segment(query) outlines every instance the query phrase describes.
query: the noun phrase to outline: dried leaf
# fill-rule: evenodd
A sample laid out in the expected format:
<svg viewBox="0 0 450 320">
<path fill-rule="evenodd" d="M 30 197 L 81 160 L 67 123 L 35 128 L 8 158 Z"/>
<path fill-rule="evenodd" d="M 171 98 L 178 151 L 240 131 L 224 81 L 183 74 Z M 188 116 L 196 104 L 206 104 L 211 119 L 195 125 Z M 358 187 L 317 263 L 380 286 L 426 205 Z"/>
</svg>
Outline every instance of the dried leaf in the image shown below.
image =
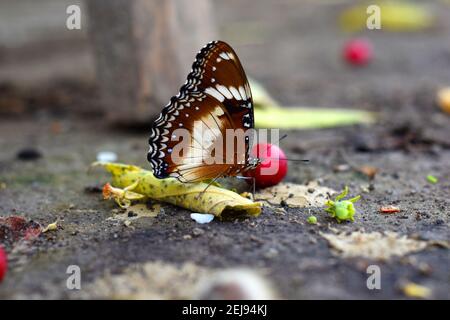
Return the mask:
<svg viewBox="0 0 450 320">
<path fill-rule="evenodd" d="M 146 203 L 134 203 L 136 204 L 131 204 L 122 211 L 116 214 L 112 217 L 108 218 L 110 220 L 116 220 L 123 221 L 128 228 L 131 224 L 131 221 L 137 219 L 144 217 L 155 218 L 161 211 L 161 205 L 157 203 L 158 204 L 149 205 Z"/>
<path fill-rule="evenodd" d="M 10 216 L 8 217 L 0 217 L 0 242 L 4 244 L 13 244 L 18 241 L 22 240 L 32 240 L 38 237 L 42 230 L 40 224 L 31 220 L 28 220 L 23 217 L 19 216 Z"/>
<path fill-rule="evenodd" d="M 261 212 L 261 204 L 245 198 L 234 192 L 217 186 L 211 185 L 206 189 L 207 183 L 182 183 L 173 178 L 158 179 L 149 171 L 136 166 L 116 163 L 94 163 L 93 166 L 100 166 L 112 174 L 112 183 L 115 187 L 105 187 L 104 194 L 107 198 L 114 198 L 122 207 L 128 207 L 133 200 L 144 200 L 148 198 L 173 204 L 190 210 L 194 212 L 209 213 L 221 218 L 227 218 L 245 215 L 252 216 L 258 216 Z"/>
<path fill-rule="evenodd" d="M 379 169 L 375 167 L 366 165 L 363 165 L 359 167 L 356 170 L 362 174 L 366 175 L 370 180 L 374 179 L 376 174 L 378 173 Z"/>
<path fill-rule="evenodd" d="M 271 204 L 278 205 L 282 202 L 291 207 L 323 206 L 329 196 L 336 193 L 335 190 L 325 187 L 320 187 L 315 183 L 311 183 L 307 185 L 302 185 L 291 183 L 281 183 L 277 185 L 269 188 L 263 189 L 254 196 L 258 200 L 263 200 Z"/>
<path fill-rule="evenodd" d="M 49 231 L 54 231 L 58 229 L 57 222 L 56 220 L 55 222 L 47 225 L 42 231 L 42 233 L 45 233 Z"/>
<path fill-rule="evenodd" d="M 345 258 L 358 257 L 363 257 L 378 260 L 387 260 L 394 256 L 402 256 L 414 252 L 420 251 L 427 247 L 427 242 L 408 238 L 405 236 L 401 236 L 394 232 L 385 232 L 384 234 L 377 232 L 366 233 L 358 231 L 354 231 L 349 236 L 345 233 L 333 234 L 321 234 L 329 243 L 335 249 Z"/>
<path fill-rule="evenodd" d="M 380 208 L 380 212 L 384 214 L 391 214 L 400 212 L 400 208 L 399 207 L 389 206 L 387 207 L 382 207 Z"/>
</svg>

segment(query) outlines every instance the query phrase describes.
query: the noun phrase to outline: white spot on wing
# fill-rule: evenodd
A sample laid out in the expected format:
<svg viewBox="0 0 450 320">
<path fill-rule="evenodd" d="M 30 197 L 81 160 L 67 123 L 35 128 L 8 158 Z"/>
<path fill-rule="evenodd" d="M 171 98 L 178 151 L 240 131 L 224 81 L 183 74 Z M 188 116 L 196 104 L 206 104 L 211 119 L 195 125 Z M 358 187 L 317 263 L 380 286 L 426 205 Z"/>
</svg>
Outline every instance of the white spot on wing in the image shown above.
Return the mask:
<svg viewBox="0 0 450 320">
<path fill-rule="evenodd" d="M 214 88 L 210 87 L 206 89 L 205 88 L 205 93 L 206 93 L 215 98 L 221 102 L 223 102 L 225 98 L 221 93 Z"/>
<path fill-rule="evenodd" d="M 243 87 L 241 86 L 239 86 L 239 92 L 243 99 L 243 100 L 247 100 L 247 96 L 245 91 Z"/>
<path fill-rule="evenodd" d="M 232 94 L 236 100 L 242 100 L 242 98 L 239 92 L 235 87 L 231 86 L 230 85 L 229 90 Z"/>
<path fill-rule="evenodd" d="M 246 83 L 245 86 L 245 91 L 248 98 L 249 96 L 250 98 L 251 94 L 250 88 L 248 83 Z"/>
<path fill-rule="evenodd" d="M 230 59 L 229 55 L 225 52 L 223 52 L 218 55 L 225 60 L 229 60 Z"/>
<path fill-rule="evenodd" d="M 233 97 L 233 95 L 231 93 L 225 86 L 221 85 L 216 85 L 217 90 L 219 90 L 221 94 L 222 94 L 228 99 L 232 99 Z"/>
</svg>

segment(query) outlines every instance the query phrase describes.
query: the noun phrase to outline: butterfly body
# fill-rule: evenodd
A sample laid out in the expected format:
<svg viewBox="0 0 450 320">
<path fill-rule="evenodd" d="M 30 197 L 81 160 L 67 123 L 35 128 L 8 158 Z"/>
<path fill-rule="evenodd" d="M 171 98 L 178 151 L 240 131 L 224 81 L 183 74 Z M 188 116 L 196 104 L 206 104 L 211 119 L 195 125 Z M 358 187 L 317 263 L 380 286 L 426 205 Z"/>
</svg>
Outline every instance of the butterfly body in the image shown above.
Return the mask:
<svg viewBox="0 0 450 320">
<path fill-rule="evenodd" d="M 207 44 L 198 54 L 185 83 L 177 95 L 171 98 L 169 103 L 152 125 L 149 141 L 150 146 L 147 157 L 152 166 L 154 174 L 157 178 L 174 177 L 183 182 L 195 182 L 227 176 L 236 176 L 258 165 L 258 160 L 249 157 L 249 151 L 254 125 L 253 104 L 251 92 L 247 78 L 240 62 L 234 50 L 226 43 L 219 41 L 214 41 Z M 238 146 L 230 150 L 231 142 L 237 142 Z"/>
</svg>

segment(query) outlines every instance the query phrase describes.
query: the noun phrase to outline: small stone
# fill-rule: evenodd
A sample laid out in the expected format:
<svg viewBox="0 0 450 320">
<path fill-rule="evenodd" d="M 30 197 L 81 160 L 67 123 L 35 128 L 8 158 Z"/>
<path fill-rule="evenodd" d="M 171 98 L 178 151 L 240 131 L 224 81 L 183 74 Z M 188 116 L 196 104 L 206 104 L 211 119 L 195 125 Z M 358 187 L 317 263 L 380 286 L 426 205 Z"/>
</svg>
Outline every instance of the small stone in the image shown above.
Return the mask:
<svg viewBox="0 0 450 320">
<path fill-rule="evenodd" d="M 352 168 L 347 164 L 339 164 L 335 166 L 334 165 L 333 170 L 335 172 L 342 172 L 350 170 Z"/>
<path fill-rule="evenodd" d="M 102 151 L 97 153 L 97 161 L 102 162 L 113 162 L 117 160 L 117 154 L 113 152 L 109 151 Z"/>
<path fill-rule="evenodd" d="M 184 235 L 183 238 L 185 240 L 191 240 L 192 238 L 192 236 L 190 235 Z"/>
<path fill-rule="evenodd" d="M 203 224 L 211 222 L 214 218 L 214 215 L 210 214 L 194 213 L 193 213 L 189 216 L 198 223 Z"/>
<path fill-rule="evenodd" d="M 129 216 L 127 217 L 136 217 L 138 214 L 131 210 L 130 210 L 127 215 Z"/>
<path fill-rule="evenodd" d="M 194 228 L 193 231 L 192 230 L 194 236 L 199 236 L 203 234 L 204 234 L 204 230 L 200 228 Z"/>
<path fill-rule="evenodd" d="M 275 249 L 275 248 L 271 248 L 266 252 L 264 253 L 264 257 L 269 258 L 267 259 L 272 259 L 276 257 L 277 255 L 278 257 L 278 250 Z"/>
<path fill-rule="evenodd" d="M 17 158 L 20 160 L 27 161 L 31 161 L 36 160 L 42 157 L 42 154 L 37 150 L 33 148 L 24 148 L 17 153 Z"/>
</svg>

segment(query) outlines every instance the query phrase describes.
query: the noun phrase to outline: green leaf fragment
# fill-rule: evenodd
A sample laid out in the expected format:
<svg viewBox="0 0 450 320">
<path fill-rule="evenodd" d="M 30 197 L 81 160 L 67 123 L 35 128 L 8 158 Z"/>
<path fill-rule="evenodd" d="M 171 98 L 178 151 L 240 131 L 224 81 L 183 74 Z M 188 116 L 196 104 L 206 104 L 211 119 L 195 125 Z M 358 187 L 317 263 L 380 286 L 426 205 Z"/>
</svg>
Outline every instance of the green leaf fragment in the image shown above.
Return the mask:
<svg viewBox="0 0 450 320">
<path fill-rule="evenodd" d="M 314 216 L 312 215 L 307 218 L 307 222 L 310 224 L 317 224 L 317 218 Z"/>
<path fill-rule="evenodd" d="M 354 221 L 354 215 L 356 212 L 355 208 L 353 204 L 360 199 L 360 195 L 347 200 L 343 200 L 347 195 L 349 191 L 347 186 L 345 186 L 344 190 L 336 197 L 334 201 L 328 200 L 325 204 L 326 207 L 325 211 L 328 212 L 331 217 L 336 218 L 337 222 L 339 223 L 343 221 Z"/>
<path fill-rule="evenodd" d="M 435 184 L 439 181 L 438 178 L 432 175 L 429 175 L 426 177 L 428 182 L 434 184 Z"/>
</svg>

